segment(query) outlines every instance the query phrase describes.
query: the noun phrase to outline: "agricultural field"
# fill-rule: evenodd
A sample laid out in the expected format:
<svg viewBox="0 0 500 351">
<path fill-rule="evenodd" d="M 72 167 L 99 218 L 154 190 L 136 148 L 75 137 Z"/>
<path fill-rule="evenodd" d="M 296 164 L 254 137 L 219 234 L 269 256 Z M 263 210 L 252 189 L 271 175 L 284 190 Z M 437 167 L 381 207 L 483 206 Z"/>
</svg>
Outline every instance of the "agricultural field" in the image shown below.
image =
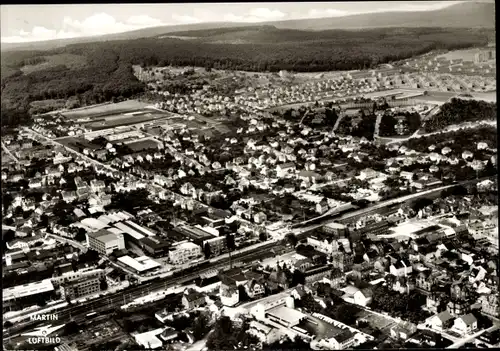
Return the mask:
<svg viewBox="0 0 500 351">
<path fill-rule="evenodd" d="M 134 141 L 130 143 L 127 143 L 127 146 L 135 152 L 137 152 L 153 148 L 157 148 L 160 144 L 159 142 L 151 138 L 147 138 L 149 139 L 143 139 L 138 141 Z"/>
<path fill-rule="evenodd" d="M 127 100 L 122 102 L 117 103 L 103 104 L 77 109 L 63 113 L 64 117 L 71 119 L 77 119 L 87 117 L 96 117 L 114 114 L 125 113 L 133 112 L 142 110 L 150 104 L 137 101 L 138 100 Z"/>
<path fill-rule="evenodd" d="M 135 124 L 156 120 L 168 117 L 168 114 L 157 112 L 152 113 L 139 111 L 138 113 L 133 115 L 125 114 L 116 115 L 114 114 L 111 116 L 102 117 L 97 120 L 92 121 L 86 124 L 86 128 L 87 127 L 94 131 L 110 128 Z"/>
<path fill-rule="evenodd" d="M 34 72 L 44 70 L 49 68 L 58 66 L 63 65 L 70 69 L 76 69 L 84 67 L 87 63 L 87 59 L 83 56 L 71 54 L 59 54 L 57 55 L 44 56 L 41 58 L 45 61 L 35 64 L 31 65 L 26 65 L 20 68 L 20 69 L 24 74 L 28 74 Z"/>
<path fill-rule="evenodd" d="M 447 52 L 446 54 L 440 55 L 437 57 L 443 57 L 448 60 L 454 60 L 461 59 L 464 61 L 474 61 L 474 55 L 482 50 L 473 49 L 469 49 L 467 50 L 459 50 Z M 495 60 L 492 61 L 495 62 Z"/>
<path fill-rule="evenodd" d="M 87 140 L 82 137 L 66 137 L 58 139 L 58 142 L 70 148 L 78 151 L 81 148 L 86 148 L 90 150 L 97 150 L 101 148 L 101 146 L 94 144 L 91 142 Z"/>
</svg>

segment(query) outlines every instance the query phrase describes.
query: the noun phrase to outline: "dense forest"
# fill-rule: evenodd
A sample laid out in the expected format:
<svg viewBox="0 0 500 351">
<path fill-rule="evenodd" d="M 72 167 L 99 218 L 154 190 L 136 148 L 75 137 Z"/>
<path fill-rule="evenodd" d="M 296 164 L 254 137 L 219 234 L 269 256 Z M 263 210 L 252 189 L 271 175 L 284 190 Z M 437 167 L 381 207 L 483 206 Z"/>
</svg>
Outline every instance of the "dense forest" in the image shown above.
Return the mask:
<svg viewBox="0 0 500 351">
<path fill-rule="evenodd" d="M 496 119 L 497 113 L 496 103 L 489 103 L 484 101 L 470 100 L 466 100 L 453 98 L 450 102 L 443 105 L 438 113 L 425 122 L 424 128 L 426 132 L 433 132 L 441 130 L 450 125 L 466 122 L 471 122 Z"/>
<path fill-rule="evenodd" d="M 437 49 L 456 49 L 487 44 L 486 32 L 467 29 L 418 28 L 393 30 L 379 29 L 356 31 L 336 31 L 311 32 L 286 30 L 264 27 L 247 34 L 245 44 L 229 44 L 219 41 L 214 42 L 183 40 L 168 38 L 155 38 L 76 44 L 44 52 L 43 56 L 68 54 L 84 56 L 87 63 L 85 67 L 69 68 L 63 64 L 24 74 L 19 69 L 27 63 L 41 62 L 41 52 L 27 51 L 2 53 L 2 71 L 8 71 L 8 75 L 2 74 L 1 90 L 2 96 L 2 125 L 11 125 L 24 122 L 28 117 L 31 102 L 40 100 L 77 98 L 81 105 L 99 103 L 116 98 L 129 98 L 144 91 L 145 85 L 134 76 L 131 65 L 136 64 L 143 66 L 197 66 L 211 68 L 253 71 L 273 71 L 286 70 L 311 72 L 318 71 L 363 69 L 373 67 L 381 63 L 403 59 Z M 238 38 L 238 32 L 234 32 L 234 37 Z"/>
</svg>

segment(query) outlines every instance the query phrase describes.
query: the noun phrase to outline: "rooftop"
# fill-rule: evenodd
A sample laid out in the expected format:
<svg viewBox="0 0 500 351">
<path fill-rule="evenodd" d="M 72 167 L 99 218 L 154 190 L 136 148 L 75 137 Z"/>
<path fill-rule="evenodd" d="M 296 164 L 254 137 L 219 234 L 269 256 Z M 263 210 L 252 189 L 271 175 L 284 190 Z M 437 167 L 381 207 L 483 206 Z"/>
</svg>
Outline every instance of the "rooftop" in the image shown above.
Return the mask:
<svg viewBox="0 0 500 351">
<path fill-rule="evenodd" d="M 39 282 L 31 283 L 17 286 L 9 288 L 3 289 L 3 302 L 32 295 L 53 291 L 54 287 L 50 279 L 46 279 Z"/>
<path fill-rule="evenodd" d="M 141 272 L 159 267 L 160 266 L 162 266 L 157 262 L 146 256 L 142 256 L 135 259 L 129 256 L 123 256 L 117 259 L 119 261 L 124 264 L 131 267 L 140 272 Z"/>
<path fill-rule="evenodd" d="M 297 310 L 284 306 L 280 306 L 266 311 L 267 313 L 277 317 L 284 321 L 291 322 L 302 319 L 303 318 L 308 316 Z"/>
</svg>

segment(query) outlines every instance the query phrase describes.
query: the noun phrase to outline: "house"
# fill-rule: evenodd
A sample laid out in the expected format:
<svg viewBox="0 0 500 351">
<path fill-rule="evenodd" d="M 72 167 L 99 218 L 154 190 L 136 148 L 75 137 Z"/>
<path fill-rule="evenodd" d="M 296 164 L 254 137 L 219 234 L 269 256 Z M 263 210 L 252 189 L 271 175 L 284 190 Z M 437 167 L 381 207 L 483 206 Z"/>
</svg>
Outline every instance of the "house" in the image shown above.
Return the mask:
<svg viewBox="0 0 500 351">
<path fill-rule="evenodd" d="M 311 343 L 311 348 L 315 350 L 339 350 L 350 349 L 356 341 L 355 335 L 350 329 L 345 329 L 338 333 L 336 333 L 330 337 L 326 336 L 321 338 L 317 336 Z"/>
<path fill-rule="evenodd" d="M 451 329 L 455 332 L 459 334 L 463 337 L 471 334 L 477 330 L 477 321 L 476 317 L 472 314 L 468 313 L 470 314 L 463 315 L 455 319 L 453 326 Z"/>
<path fill-rule="evenodd" d="M 492 291 L 492 293 L 488 295 L 481 296 L 479 300 L 480 300 L 481 304 L 481 309 L 482 313 L 493 317 L 498 318 L 499 315 L 500 317 L 500 310 L 498 293 L 496 291 Z"/>
<path fill-rule="evenodd" d="M 283 177 L 296 171 L 296 165 L 292 162 L 287 162 L 289 163 L 280 164 L 276 166 L 276 169 L 278 177 Z"/>
<path fill-rule="evenodd" d="M 368 288 L 363 289 L 359 289 L 351 285 L 342 290 L 346 293 L 342 297 L 345 301 L 363 306 L 368 306 L 372 301 L 373 292 Z"/>
<path fill-rule="evenodd" d="M 432 275 L 432 271 L 430 270 L 426 270 L 419 273 L 416 278 L 416 288 L 422 293 L 426 295 L 430 295 L 434 288 L 435 284 L 435 275 Z"/>
<path fill-rule="evenodd" d="M 278 266 L 276 270 L 275 270 L 269 275 L 268 280 L 268 284 L 272 290 L 277 290 L 275 289 L 280 288 L 284 289 L 288 288 L 288 280 L 284 271 Z"/>
<path fill-rule="evenodd" d="M 261 212 L 260 212 L 254 215 L 254 222 L 258 224 L 260 224 L 266 221 L 267 219 L 267 215 L 265 213 Z"/>
<path fill-rule="evenodd" d="M 303 181 L 311 183 L 315 183 L 319 181 L 321 177 L 318 173 L 312 171 L 308 171 L 304 170 L 299 173 L 298 178 Z"/>
<path fill-rule="evenodd" d="M 417 331 L 417 328 L 415 324 L 408 322 L 402 322 L 392 327 L 390 332 L 392 337 L 396 339 L 407 340 Z"/>
<path fill-rule="evenodd" d="M 193 289 L 188 289 L 185 293 L 182 298 L 182 303 L 185 309 L 190 309 L 197 308 L 205 304 L 206 300 L 205 295 Z"/>
<path fill-rule="evenodd" d="M 373 294 L 370 288 L 365 288 L 358 291 L 353 295 L 354 301 L 354 303 L 363 306 L 367 306 L 372 303 Z"/>
<path fill-rule="evenodd" d="M 441 332 L 452 327 L 454 318 L 446 309 L 445 311 L 441 312 L 438 314 L 428 318 L 426 324 L 430 326 L 431 328 L 440 332 Z"/>
<path fill-rule="evenodd" d="M 397 277 L 404 276 L 411 274 L 413 269 L 410 262 L 406 259 L 402 258 L 403 259 L 399 259 L 396 263 L 390 265 L 390 273 Z"/>
<path fill-rule="evenodd" d="M 245 289 L 249 297 L 253 299 L 253 298 L 257 298 L 263 296 L 265 292 L 265 289 L 264 284 L 256 279 L 250 279 L 245 285 Z"/>
<path fill-rule="evenodd" d="M 35 188 L 39 188 L 43 185 L 42 184 L 41 178 L 32 178 L 29 182 L 28 184 L 29 188 L 33 189 Z"/>
<path fill-rule="evenodd" d="M 326 198 L 323 198 L 316 206 L 316 212 L 320 214 L 323 214 L 329 210 L 329 207 L 328 202 Z"/>
<path fill-rule="evenodd" d="M 294 288 L 290 294 L 295 300 L 300 300 L 305 296 L 311 293 L 311 290 L 301 284 L 298 285 L 298 286 Z"/>
<path fill-rule="evenodd" d="M 280 340 L 283 335 L 277 327 L 262 323 L 264 322 L 254 320 L 250 322 L 250 327 L 248 331 L 249 334 L 254 336 L 258 338 L 262 343 L 270 344 Z"/>
</svg>

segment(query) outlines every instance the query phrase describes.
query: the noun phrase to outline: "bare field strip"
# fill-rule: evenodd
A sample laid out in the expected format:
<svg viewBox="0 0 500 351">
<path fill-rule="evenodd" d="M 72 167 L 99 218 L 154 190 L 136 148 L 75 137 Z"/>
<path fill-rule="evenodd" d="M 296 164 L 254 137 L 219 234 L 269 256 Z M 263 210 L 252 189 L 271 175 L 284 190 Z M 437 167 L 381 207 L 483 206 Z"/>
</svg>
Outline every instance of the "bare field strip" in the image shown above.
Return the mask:
<svg viewBox="0 0 500 351">
<path fill-rule="evenodd" d="M 125 117 L 125 118 L 108 121 L 105 120 L 96 122 L 92 122 L 86 125 L 93 131 L 96 131 L 115 127 L 135 124 L 149 121 L 155 118 L 148 116 L 135 116 L 133 117 Z"/>
<path fill-rule="evenodd" d="M 157 148 L 159 144 L 160 143 L 152 139 L 143 139 L 143 140 L 127 143 L 127 146 L 131 148 L 135 152 L 144 150 L 152 148 Z"/>
<path fill-rule="evenodd" d="M 91 106 L 80 109 L 64 112 L 63 114 L 66 118 L 71 119 L 75 119 L 85 117 L 90 117 L 98 115 L 107 114 L 112 114 L 125 113 L 139 111 L 143 109 L 147 106 L 149 106 L 149 104 L 135 100 L 128 100 L 119 103 L 109 104 L 103 104 L 95 106 Z"/>
</svg>

